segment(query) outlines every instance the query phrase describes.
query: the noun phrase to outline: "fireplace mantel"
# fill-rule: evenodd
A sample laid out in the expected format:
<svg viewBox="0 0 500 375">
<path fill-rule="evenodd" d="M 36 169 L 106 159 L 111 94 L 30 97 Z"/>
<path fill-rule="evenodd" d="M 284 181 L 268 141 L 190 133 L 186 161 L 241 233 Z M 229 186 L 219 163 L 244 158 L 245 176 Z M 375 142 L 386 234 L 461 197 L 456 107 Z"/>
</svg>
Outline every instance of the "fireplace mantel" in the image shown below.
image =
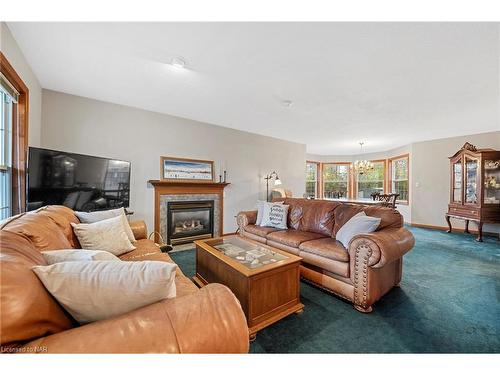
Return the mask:
<svg viewBox="0 0 500 375">
<path fill-rule="evenodd" d="M 154 217 L 155 232 L 160 233 L 162 232 L 161 207 L 162 196 L 174 196 L 185 195 L 190 197 L 186 197 L 186 200 L 191 200 L 193 195 L 211 194 L 217 196 L 218 206 L 218 223 L 219 233 L 215 233 L 215 236 L 221 236 L 223 231 L 223 206 L 224 188 L 230 184 L 228 183 L 205 182 L 175 181 L 149 180 L 148 182 L 154 187 L 155 195 L 155 219 Z M 155 241 L 159 242 L 159 236 L 155 233 Z"/>
<path fill-rule="evenodd" d="M 203 189 L 204 188 L 216 188 L 223 189 L 231 183 L 204 182 L 174 181 L 151 180 L 147 181 L 156 188 L 160 186 L 167 187 L 194 187 Z"/>
</svg>

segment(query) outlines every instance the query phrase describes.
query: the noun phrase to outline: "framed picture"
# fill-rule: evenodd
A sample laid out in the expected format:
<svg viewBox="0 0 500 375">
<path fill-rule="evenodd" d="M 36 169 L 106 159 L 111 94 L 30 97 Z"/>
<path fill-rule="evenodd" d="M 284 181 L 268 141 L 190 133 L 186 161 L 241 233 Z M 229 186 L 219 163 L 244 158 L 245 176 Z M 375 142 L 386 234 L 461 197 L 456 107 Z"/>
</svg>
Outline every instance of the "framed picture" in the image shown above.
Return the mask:
<svg viewBox="0 0 500 375">
<path fill-rule="evenodd" d="M 214 161 L 204 160 L 190 159 L 171 157 L 161 156 L 161 170 L 160 172 L 161 180 L 167 181 L 196 182 L 213 182 L 215 177 L 214 165 Z"/>
</svg>

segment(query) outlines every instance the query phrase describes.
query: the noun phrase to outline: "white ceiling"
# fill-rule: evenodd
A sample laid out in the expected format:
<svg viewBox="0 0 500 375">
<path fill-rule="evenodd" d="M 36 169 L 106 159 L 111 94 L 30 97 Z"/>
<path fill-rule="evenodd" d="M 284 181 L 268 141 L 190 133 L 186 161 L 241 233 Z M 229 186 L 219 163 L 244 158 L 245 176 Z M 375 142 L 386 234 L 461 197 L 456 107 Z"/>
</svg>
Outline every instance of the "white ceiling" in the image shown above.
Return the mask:
<svg viewBox="0 0 500 375">
<path fill-rule="evenodd" d="M 364 152 L 382 151 L 417 141 L 498 130 L 499 56 L 499 29 L 496 23 L 164 23 L 7 23 L 44 88 L 165 113 L 306 144 L 308 153 L 328 155 L 359 154 L 358 140 L 366 141 Z M 167 64 L 175 55 L 187 59 L 189 70 L 179 70 Z M 282 105 L 282 100 L 293 100 L 290 108 Z"/>
</svg>

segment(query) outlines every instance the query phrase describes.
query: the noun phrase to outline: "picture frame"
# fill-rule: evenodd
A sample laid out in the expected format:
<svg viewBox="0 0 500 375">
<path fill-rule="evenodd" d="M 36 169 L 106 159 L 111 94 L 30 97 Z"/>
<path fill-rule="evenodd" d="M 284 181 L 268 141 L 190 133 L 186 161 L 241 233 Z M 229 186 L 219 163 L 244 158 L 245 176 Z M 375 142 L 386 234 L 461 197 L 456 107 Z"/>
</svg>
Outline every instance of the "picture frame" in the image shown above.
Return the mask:
<svg viewBox="0 0 500 375">
<path fill-rule="evenodd" d="M 160 178 L 162 181 L 181 182 L 206 183 L 215 182 L 215 176 L 214 161 L 210 160 L 206 160 L 182 158 L 165 156 L 160 156 Z"/>
</svg>

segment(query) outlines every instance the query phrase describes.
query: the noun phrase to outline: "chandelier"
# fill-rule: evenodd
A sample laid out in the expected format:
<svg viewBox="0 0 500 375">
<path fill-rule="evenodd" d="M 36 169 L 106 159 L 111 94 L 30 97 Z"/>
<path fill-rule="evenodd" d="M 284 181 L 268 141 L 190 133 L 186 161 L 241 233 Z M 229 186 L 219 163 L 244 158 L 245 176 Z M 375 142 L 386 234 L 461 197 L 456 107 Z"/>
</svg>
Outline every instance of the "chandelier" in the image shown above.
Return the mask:
<svg viewBox="0 0 500 375">
<path fill-rule="evenodd" d="M 354 163 L 354 168 L 356 172 L 360 175 L 364 175 L 363 174 L 373 170 L 375 168 L 374 167 L 373 163 L 367 160 L 356 160 Z M 362 154 L 362 148 L 364 144 L 364 142 L 359 142 L 360 146 L 360 154 Z"/>
</svg>

